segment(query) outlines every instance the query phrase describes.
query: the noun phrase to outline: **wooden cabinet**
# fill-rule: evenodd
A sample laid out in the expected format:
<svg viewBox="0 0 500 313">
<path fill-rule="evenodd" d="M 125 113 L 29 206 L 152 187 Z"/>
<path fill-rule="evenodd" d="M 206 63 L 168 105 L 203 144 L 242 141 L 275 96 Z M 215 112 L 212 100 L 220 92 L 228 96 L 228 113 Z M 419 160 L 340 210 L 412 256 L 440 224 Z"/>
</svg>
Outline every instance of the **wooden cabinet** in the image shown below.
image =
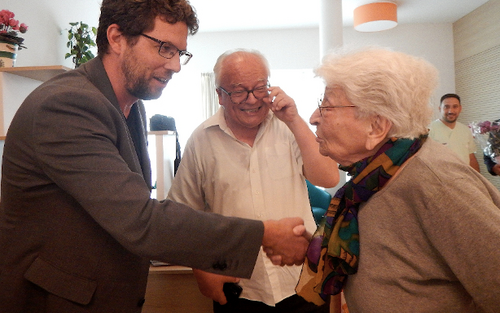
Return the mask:
<svg viewBox="0 0 500 313">
<path fill-rule="evenodd" d="M 147 288 L 145 297 L 146 301 L 143 308 L 142 313 L 208 313 L 213 312 L 213 304 L 212 300 L 202 295 L 198 288 L 198 286 L 193 274 L 192 269 L 180 266 L 163 266 L 155 267 L 151 266 L 149 274 Z"/>
</svg>

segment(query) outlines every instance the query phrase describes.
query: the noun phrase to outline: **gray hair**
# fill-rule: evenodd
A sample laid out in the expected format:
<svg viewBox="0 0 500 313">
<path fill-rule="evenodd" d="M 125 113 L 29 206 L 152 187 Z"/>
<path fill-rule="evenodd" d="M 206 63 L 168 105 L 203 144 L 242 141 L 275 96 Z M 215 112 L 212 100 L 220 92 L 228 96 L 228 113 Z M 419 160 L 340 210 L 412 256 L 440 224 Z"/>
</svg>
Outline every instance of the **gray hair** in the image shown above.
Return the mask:
<svg viewBox="0 0 500 313">
<path fill-rule="evenodd" d="M 392 127 L 388 134 L 389 137 L 406 138 L 412 139 L 428 132 L 427 128 L 433 114 L 431 103 L 431 96 L 438 83 L 438 73 L 435 67 L 423 59 L 387 49 L 374 47 L 368 47 L 356 51 L 338 50 L 326 56 L 320 67 L 315 70 L 316 75 L 322 78 L 328 87 L 341 88 L 349 101 L 359 109 L 359 117 L 379 115 L 386 118 L 392 123 Z"/>
<path fill-rule="evenodd" d="M 270 76 L 269 64 L 267 60 L 263 54 L 256 50 L 244 49 L 235 49 L 233 50 L 229 50 L 225 52 L 219 56 L 213 69 L 214 73 L 215 83 L 216 87 L 220 86 L 221 77 L 224 71 L 224 67 L 226 58 L 230 56 L 238 56 L 242 58 L 250 56 L 255 56 L 260 59 L 262 63 L 265 67 L 267 72 L 267 76 Z"/>
</svg>

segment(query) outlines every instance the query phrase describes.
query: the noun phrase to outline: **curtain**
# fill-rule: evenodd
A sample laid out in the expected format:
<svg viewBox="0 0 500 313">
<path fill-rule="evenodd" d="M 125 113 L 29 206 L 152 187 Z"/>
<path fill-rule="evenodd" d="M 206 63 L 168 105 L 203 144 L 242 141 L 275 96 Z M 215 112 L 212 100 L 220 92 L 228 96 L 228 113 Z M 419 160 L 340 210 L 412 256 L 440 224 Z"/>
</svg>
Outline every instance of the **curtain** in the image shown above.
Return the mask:
<svg viewBox="0 0 500 313">
<path fill-rule="evenodd" d="M 201 90 L 202 106 L 204 119 L 208 118 L 215 114 L 219 108 L 218 96 L 215 89 L 215 81 L 213 72 L 206 73 L 201 73 Z"/>
</svg>

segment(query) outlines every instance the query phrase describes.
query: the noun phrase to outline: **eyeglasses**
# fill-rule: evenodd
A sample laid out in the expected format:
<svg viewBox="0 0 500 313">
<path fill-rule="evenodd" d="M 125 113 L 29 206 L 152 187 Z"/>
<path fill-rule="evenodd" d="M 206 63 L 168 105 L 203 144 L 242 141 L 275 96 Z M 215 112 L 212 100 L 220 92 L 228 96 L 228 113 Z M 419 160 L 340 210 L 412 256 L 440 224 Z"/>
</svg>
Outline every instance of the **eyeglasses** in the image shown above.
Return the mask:
<svg viewBox="0 0 500 313">
<path fill-rule="evenodd" d="M 165 42 L 150 36 L 141 33 L 141 35 L 159 44 L 159 49 L 158 51 L 159 55 L 167 59 L 170 59 L 174 57 L 177 53 L 179 54 L 180 64 L 182 65 L 186 65 L 192 57 L 193 55 L 189 52 L 185 50 L 181 50 L 176 47 L 172 44 L 168 42 Z"/>
<path fill-rule="evenodd" d="M 232 103 L 237 104 L 241 104 L 245 102 L 248 98 L 250 93 L 252 93 L 254 97 L 258 100 L 261 100 L 269 95 L 268 87 L 270 86 L 268 82 L 266 85 L 261 86 L 257 87 L 252 90 L 241 90 L 230 92 L 226 91 L 223 87 L 217 87 L 229 96 Z"/>
<path fill-rule="evenodd" d="M 357 107 L 354 105 L 336 105 L 324 106 L 320 105 L 322 104 L 324 100 L 321 97 L 318 101 L 318 109 L 321 117 L 322 115 L 323 117 L 322 110 L 327 109 L 341 108 L 350 107 Z"/>
</svg>

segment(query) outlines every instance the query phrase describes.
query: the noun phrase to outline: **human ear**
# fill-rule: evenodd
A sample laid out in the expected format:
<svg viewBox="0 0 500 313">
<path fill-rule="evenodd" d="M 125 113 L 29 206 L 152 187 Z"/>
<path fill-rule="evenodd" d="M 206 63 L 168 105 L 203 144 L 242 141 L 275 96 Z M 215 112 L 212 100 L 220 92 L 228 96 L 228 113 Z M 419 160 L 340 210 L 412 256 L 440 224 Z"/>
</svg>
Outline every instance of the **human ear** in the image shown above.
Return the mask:
<svg viewBox="0 0 500 313">
<path fill-rule="evenodd" d="M 216 88 L 216 92 L 218 96 L 219 105 L 223 105 L 222 100 L 222 91 L 218 88 Z"/>
<path fill-rule="evenodd" d="M 107 36 L 110 50 L 119 55 L 127 43 L 126 39 L 122 34 L 117 24 L 113 24 L 108 27 L 107 32 Z"/>
<path fill-rule="evenodd" d="M 387 135 L 392 127 L 392 123 L 387 119 L 378 115 L 377 115 L 370 118 L 369 130 L 367 136 L 366 145 L 366 149 L 370 151 L 374 150 L 379 144 L 387 139 Z"/>
</svg>

